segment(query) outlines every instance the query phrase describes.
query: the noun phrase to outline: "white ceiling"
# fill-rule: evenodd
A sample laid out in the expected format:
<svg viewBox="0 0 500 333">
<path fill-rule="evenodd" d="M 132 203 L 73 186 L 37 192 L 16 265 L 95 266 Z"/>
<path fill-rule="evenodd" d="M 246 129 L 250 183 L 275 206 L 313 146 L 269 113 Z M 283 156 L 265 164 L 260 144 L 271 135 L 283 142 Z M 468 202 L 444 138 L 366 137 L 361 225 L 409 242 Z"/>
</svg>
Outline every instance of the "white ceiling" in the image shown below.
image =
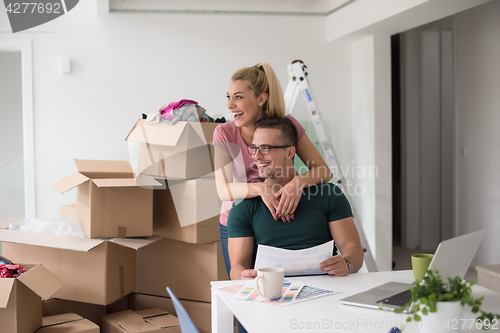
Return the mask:
<svg viewBox="0 0 500 333">
<path fill-rule="evenodd" d="M 250 14 L 294 15 L 327 15 L 356 0 L 105 0 L 109 2 L 109 12 L 160 12 L 183 13 L 227 13 Z"/>
</svg>

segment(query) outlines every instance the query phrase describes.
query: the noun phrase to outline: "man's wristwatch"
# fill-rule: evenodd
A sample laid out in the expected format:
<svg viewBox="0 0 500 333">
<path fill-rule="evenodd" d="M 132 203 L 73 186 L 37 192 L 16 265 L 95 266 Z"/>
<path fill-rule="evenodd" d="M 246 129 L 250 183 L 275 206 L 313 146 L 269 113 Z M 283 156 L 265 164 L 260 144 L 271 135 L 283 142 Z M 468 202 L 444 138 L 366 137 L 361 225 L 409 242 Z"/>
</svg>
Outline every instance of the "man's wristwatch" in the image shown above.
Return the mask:
<svg viewBox="0 0 500 333">
<path fill-rule="evenodd" d="M 353 274 L 353 267 L 352 263 L 350 263 L 345 257 L 344 259 L 349 269 L 349 274 Z"/>
</svg>

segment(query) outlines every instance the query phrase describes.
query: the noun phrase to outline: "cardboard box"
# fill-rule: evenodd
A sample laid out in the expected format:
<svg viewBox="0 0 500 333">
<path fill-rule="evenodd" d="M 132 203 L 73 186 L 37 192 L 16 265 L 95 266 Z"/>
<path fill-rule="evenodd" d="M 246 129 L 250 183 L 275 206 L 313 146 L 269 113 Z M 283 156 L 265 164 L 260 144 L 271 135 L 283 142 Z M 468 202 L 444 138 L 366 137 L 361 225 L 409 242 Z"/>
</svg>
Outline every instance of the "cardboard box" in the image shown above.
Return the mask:
<svg viewBox="0 0 500 333">
<path fill-rule="evenodd" d="M 210 123 L 190 122 L 180 121 L 173 125 L 169 125 L 161 123 L 152 125 L 146 124 L 145 120 L 139 120 L 135 125 L 126 138 L 127 141 L 140 142 L 139 146 L 137 172 L 140 174 L 168 178 L 190 179 L 202 177 L 213 172 L 213 153 L 210 145 L 213 139 L 213 133 L 218 123 Z"/>
<path fill-rule="evenodd" d="M 43 317 L 53 316 L 68 313 L 74 313 L 80 316 L 89 320 L 99 326 L 100 326 L 101 322 L 101 317 L 107 314 L 106 305 L 102 305 L 79 302 L 66 300 L 56 298 L 52 298 L 48 300 L 42 301 L 42 313 Z M 124 298 L 128 298 L 128 295 L 124 297 Z M 121 310 L 126 310 L 128 307 L 126 308 Z"/>
<path fill-rule="evenodd" d="M 76 215 L 76 204 L 72 204 L 68 205 L 61 205 L 59 208 L 59 215 L 61 216 L 65 216 L 67 215 L 75 217 Z"/>
<path fill-rule="evenodd" d="M 55 315 L 53 316 L 43 317 L 43 322 L 42 327 L 38 329 L 35 333 L 100 333 L 100 328 L 96 324 L 76 314 L 72 313 L 67 313 L 65 314 Z"/>
<path fill-rule="evenodd" d="M 476 266 L 476 270 L 478 273 L 478 283 L 479 285 L 497 292 L 500 293 L 500 264 L 496 265 Z"/>
<path fill-rule="evenodd" d="M 42 325 L 42 313 L 41 298 L 47 299 L 60 289 L 64 284 L 40 264 L 26 264 L 17 262 L 27 271 L 16 278 L 0 278 L 0 327 L 2 332 L 25 333 L 32 333 Z"/>
<path fill-rule="evenodd" d="M 82 227 L 86 235 L 91 238 L 131 237 L 152 236 L 152 205 L 153 195 L 151 186 L 159 184 L 152 179 L 150 184 L 143 183 L 137 185 L 131 166 L 125 161 L 109 161 L 79 160 L 75 159 L 75 163 L 79 171 L 51 185 L 59 192 L 63 193 L 77 186 L 77 198 L 75 218 Z"/>
<path fill-rule="evenodd" d="M 160 333 L 181 333 L 179 321 L 175 316 L 164 310 L 157 308 L 147 309 L 135 312 L 131 310 L 127 310 L 122 312 L 107 315 L 102 318 L 101 333 L 137 333 L 141 332 Z"/>
<path fill-rule="evenodd" d="M 136 280 L 136 252 L 139 247 L 155 242 L 158 238 L 146 239 L 112 239 L 108 240 L 96 239 L 87 239 L 9 230 L 0 230 L 0 241 L 3 241 L 3 255 L 15 262 L 42 263 L 45 267 L 66 284 L 54 297 L 68 300 L 105 305 L 112 303 L 135 290 Z"/>
<path fill-rule="evenodd" d="M 201 333 L 211 333 L 211 303 L 186 300 L 179 300 L 183 306 L 195 325 Z M 163 309 L 171 313 L 176 313 L 172 300 L 168 297 L 163 297 L 134 293 L 129 295 L 130 304 L 130 308 L 135 311 L 152 308 L 158 308 Z"/>
<path fill-rule="evenodd" d="M 205 243 L 219 241 L 219 218 L 221 203 L 216 190 L 215 179 L 201 178 L 203 179 L 185 180 L 181 181 L 177 180 L 168 180 L 164 189 L 156 189 L 153 191 L 154 195 L 153 208 L 153 230 L 154 234 L 167 238 L 192 243 Z"/>
<path fill-rule="evenodd" d="M 167 285 L 173 290 L 179 299 L 184 299 L 211 302 L 211 281 L 228 279 L 224 264 L 220 242 L 201 244 L 193 244 L 167 239 L 161 239 L 147 246 L 141 247 L 137 252 L 137 281 L 136 292 L 158 296 L 168 296 L 166 289 Z"/>
<path fill-rule="evenodd" d="M 93 322 L 94 323 L 99 326 L 101 325 L 101 317 L 107 314 L 123 311 L 129 309 L 129 298 L 128 295 L 109 305 L 102 305 L 79 302 L 53 298 L 42 301 L 42 316 L 45 317 L 68 313 L 74 313 Z"/>
</svg>

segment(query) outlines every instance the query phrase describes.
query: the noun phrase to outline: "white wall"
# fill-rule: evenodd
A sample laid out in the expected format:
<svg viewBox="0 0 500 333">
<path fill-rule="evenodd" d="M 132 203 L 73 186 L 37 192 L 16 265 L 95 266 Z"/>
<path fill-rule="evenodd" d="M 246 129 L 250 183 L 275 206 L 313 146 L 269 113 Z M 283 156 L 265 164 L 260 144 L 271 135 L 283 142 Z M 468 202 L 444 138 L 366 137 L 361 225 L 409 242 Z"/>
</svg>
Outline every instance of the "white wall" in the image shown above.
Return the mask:
<svg viewBox="0 0 500 333">
<path fill-rule="evenodd" d="M 97 14 L 94 1 L 82 1 L 71 11 L 59 18 L 22 34 L 23 38 L 33 38 L 33 57 L 37 207 L 38 218 L 48 218 L 58 215 L 58 206 L 75 200 L 75 192 L 61 196 L 49 184 L 75 171 L 72 158 L 116 159 L 128 159 L 128 149 L 124 139 L 142 113 L 148 113 L 162 105 L 184 98 L 194 99 L 207 109 L 210 115 L 230 115 L 225 106 L 225 93 L 232 73 L 239 68 L 265 60 L 274 67 L 284 87 L 289 79 L 285 67 L 294 59 L 303 59 L 314 74 L 314 89 L 322 106 L 330 104 L 328 93 L 329 79 L 326 71 L 328 55 L 325 40 L 325 19 L 316 17 L 295 17 L 275 16 L 172 14 Z M 71 58 L 72 73 L 61 74 L 61 57 Z M 6 14 L 2 11 L 0 19 L 0 30 L 9 30 Z M 296 114 L 299 119 L 306 118 L 303 102 L 299 102 Z M 21 35 L 3 34 L 0 38 L 15 38 Z"/>
<path fill-rule="evenodd" d="M 12 216 L 24 216 L 25 209 L 24 204 L 23 142 L 22 105 L 21 62 L 21 52 L 0 50 L 0 152 L 0 218 L 4 218 Z"/>
<path fill-rule="evenodd" d="M 497 241 L 500 234 L 500 175 L 498 171 L 500 163 L 500 96 L 498 92 L 500 85 L 500 69 L 498 62 L 500 55 L 499 30 L 500 32 L 500 2 L 493 1 L 453 17 L 455 26 L 457 81 L 457 165 L 458 169 L 457 180 L 457 229 L 461 235 L 485 227 L 488 231 L 473 264 L 499 264 L 500 243 Z M 461 156 L 462 147 L 466 152 L 465 156 Z"/>
<path fill-rule="evenodd" d="M 377 258 L 380 258 L 379 266 L 381 270 L 392 270 L 392 264 L 392 149 L 392 133 L 390 124 L 392 119 L 391 98 L 391 47 L 390 36 L 382 34 L 374 34 L 374 77 L 375 81 L 374 88 L 375 94 L 374 119 L 375 159 L 376 173 L 369 175 L 375 179 L 375 211 L 376 229 L 375 233 L 376 245 L 375 251 Z"/>
<path fill-rule="evenodd" d="M 353 193 L 356 194 L 355 199 L 355 206 L 359 213 L 359 218 L 362 223 L 364 231 L 368 236 L 368 242 L 376 257 L 376 241 L 375 237 L 376 229 L 375 216 L 376 212 L 375 201 L 375 177 L 363 176 L 360 177 L 360 172 L 367 173 L 371 166 L 375 166 L 375 128 L 374 124 L 375 116 L 375 97 L 374 86 L 375 82 L 374 53 L 374 39 L 372 35 L 351 44 L 351 64 L 352 80 L 351 85 L 352 89 L 352 123 L 353 141 L 353 165 L 356 165 L 356 172 L 350 175 L 354 184 Z"/>
<path fill-rule="evenodd" d="M 353 165 L 356 171 L 353 178 L 356 207 L 373 256 L 376 260 L 380 270 L 392 270 L 392 206 L 391 185 L 392 181 L 391 164 L 391 132 L 386 130 L 386 123 L 391 121 L 390 92 L 384 91 L 390 88 L 390 57 L 385 53 L 390 51 L 390 39 L 385 36 L 376 36 L 372 35 L 358 40 L 351 43 L 351 99 L 353 154 Z"/>
</svg>

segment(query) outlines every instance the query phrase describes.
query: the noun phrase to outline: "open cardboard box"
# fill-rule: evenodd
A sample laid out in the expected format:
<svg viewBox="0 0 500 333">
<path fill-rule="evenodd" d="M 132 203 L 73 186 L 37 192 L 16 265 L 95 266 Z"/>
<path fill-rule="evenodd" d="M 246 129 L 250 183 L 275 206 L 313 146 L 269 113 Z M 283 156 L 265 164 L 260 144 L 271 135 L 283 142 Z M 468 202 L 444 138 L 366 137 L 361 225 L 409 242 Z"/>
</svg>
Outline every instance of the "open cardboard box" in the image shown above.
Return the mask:
<svg viewBox="0 0 500 333">
<path fill-rule="evenodd" d="M 169 125 L 161 123 L 157 124 L 147 124 L 142 118 L 135 125 L 126 138 L 127 141 L 138 142 L 139 146 L 137 171 L 139 174 L 157 177 L 185 179 L 190 179 L 202 177 L 213 172 L 213 151 L 210 146 L 213 139 L 213 132 L 219 123 L 208 123 L 180 121 L 173 125 Z"/>
<path fill-rule="evenodd" d="M 141 247 L 156 242 L 160 237 L 153 237 L 144 239 L 126 238 L 122 239 L 118 238 L 106 240 L 100 239 L 87 239 L 0 229 L 0 239 L 3 243 L 3 255 L 15 262 L 40 263 L 62 281 L 66 284 L 54 297 L 63 299 L 95 304 L 108 305 L 134 291 L 136 284 L 136 252 Z"/>
<path fill-rule="evenodd" d="M 224 263 L 220 242 L 200 244 L 193 244 L 167 239 L 162 239 L 141 248 L 137 251 L 137 279 L 136 292 L 159 296 L 168 296 L 166 289 L 167 285 L 173 290 L 178 298 L 207 302 L 211 302 L 211 281 L 228 279 Z"/>
<path fill-rule="evenodd" d="M 81 160 L 75 159 L 75 163 L 79 171 L 53 184 L 54 188 L 62 194 L 77 186 L 77 200 L 75 212 L 75 218 L 82 227 L 86 235 L 91 238 L 130 237 L 152 236 L 152 206 L 153 198 L 152 187 L 159 184 L 153 179 L 141 179 L 139 185 L 134 177 L 134 173 L 129 163 L 125 161 L 115 161 Z"/>
<path fill-rule="evenodd" d="M 479 285 L 497 292 L 500 293 L 500 264 L 492 265 L 476 266 L 476 270 L 478 274 L 478 283 Z"/>
<path fill-rule="evenodd" d="M 211 303 L 205 302 L 193 301 L 180 299 L 180 301 L 183 306 L 195 325 L 201 333 L 209 333 L 212 331 L 211 324 Z M 133 293 L 129 295 L 130 309 L 136 311 L 153 308 L 158 308 L 163 309 L 171 313 L 176 313 L 173 303 L 171 298 L 141 294 L 137 293 Z"/>
<path fill-rule="evenodd" d="M 43 317 L 42 327 L 38 329 L 35 333 L 100 333 L 100 328 L 96 324 L 76 314 L 72 313 L 67 313 L 58 315 Z"/>
<path fill-rule="evenodd" d="M 171 179 L 159 181 L 167 183 L 162 189 L 154 189 L 153 212 L 153 230 L 154 234 L 167 238 L 192 243 L 205 243 L 219 241 L 219 217 L 221 206 L 221 202 L 216 190 L 215 180 L 212 178 L 200 178 L 202 179 L 184 180 L 173 180 Z"/>
<path fill-rule="evenodd" d="M 123 311 L 129 309 L 129 294 L 121 299 L 109 305 L 102 305 L 72 301 L 54 298 L 50 298 L 49 300 L 42 300 L 42 316 L 45 317 L 69 313 L 73 313 L 89 320 L 99 326 L 101 325 L 101 317 L 107 314 Z"/>
<path fill-rule="evenodd" d="M 0 278 L 0 331 L 4 332 L 21 333 L 32 333 L 42 325 L 42 302 L 41 298 L 47 299 L 64 286 L 64 283 L 46 269 L 46 268 L 39 264 L 26 264 L 19 261 L 13 261 L 17 264 L 22 265 L 26 272 L 16 278 Z"/>
<path fill-rule="evenodd" d="M 76 204 L 71 204 L 67 205 L 63 205 L 59 206 L 59 215 L 62 216 L 68 215 L 71 216 L 75 217 L 76 215 Z"/>
<path fill-rule="evenodd" d="M 135 312 L 130 310 L 107 315 L 102 317 L 101 333 L 138 333 L 142 332 L 157 333 L 181 333 L 181 331 L 178 318 L 164 310 L 157 308 L 147 309 Z"/>
</svg>

